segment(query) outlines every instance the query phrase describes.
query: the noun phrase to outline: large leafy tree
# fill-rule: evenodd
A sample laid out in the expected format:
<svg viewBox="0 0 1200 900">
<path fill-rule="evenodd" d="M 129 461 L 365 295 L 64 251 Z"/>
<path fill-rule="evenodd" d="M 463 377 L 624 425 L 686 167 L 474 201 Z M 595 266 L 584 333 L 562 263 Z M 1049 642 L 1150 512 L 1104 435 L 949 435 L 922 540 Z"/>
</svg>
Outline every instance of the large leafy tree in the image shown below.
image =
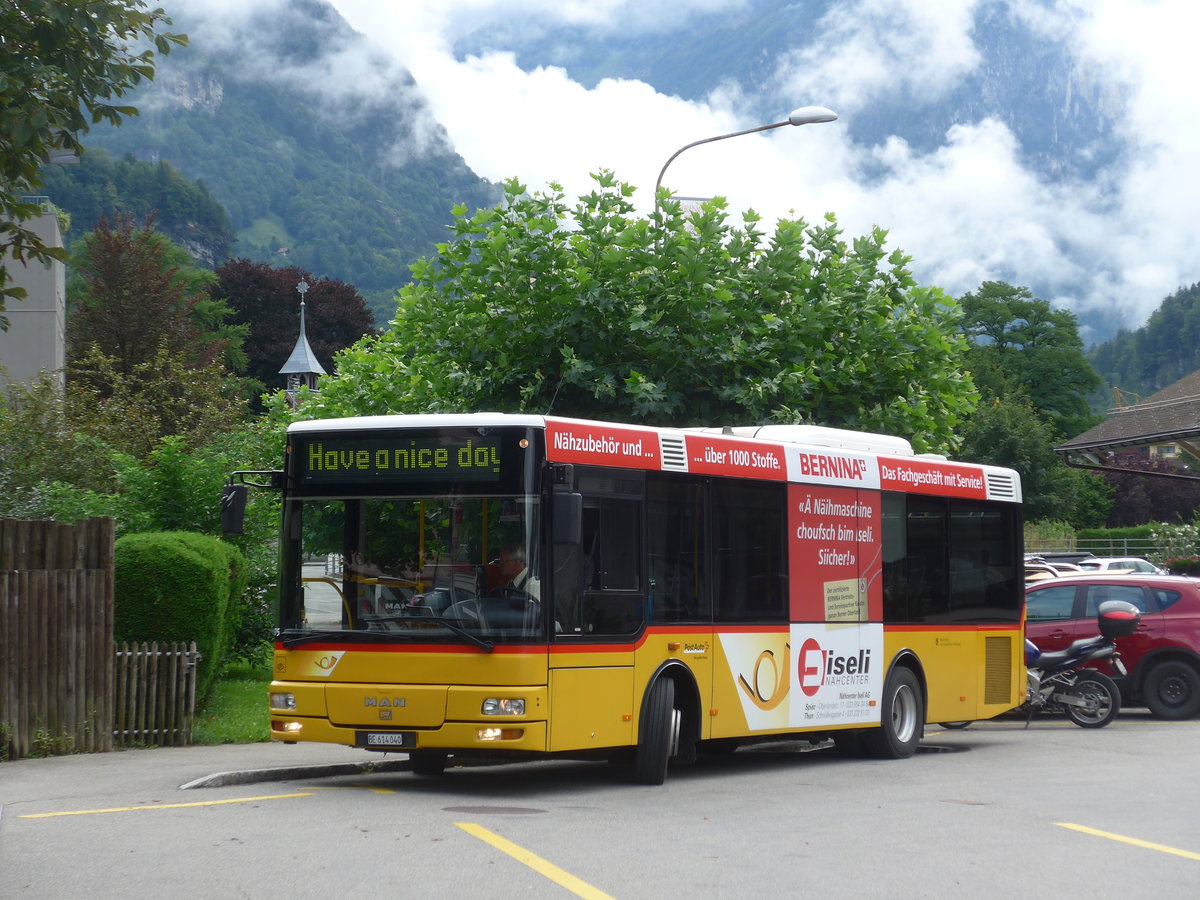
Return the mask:
<svg viewBox="0 0 1200 900">
<path fill-rule="evenodd" d="M 413 267 L 413 282 L 401 290 L 398 315 L 386 334 L 362 341 L 339 358 L 339 374 L 305 405 L 303 415 L 493 409 L 614 418 L 672 425 L 810 422 L 902 434 L 923 450 L 950 448 L 955 425 L 974 402 L 974 391 L 961 366 L 965 343 L 957 333 L 957 305 L 936 289 L 917 285 L 901 252 L 886 253 L 882 230 L 847 242 L 831 216 L 820 227 L 785 219 L 767 236 L 754 212 L 744 214 L 742 227 L 731 226 L 722 199 L 685 214 L 677 202 L 665 198 L 652 220 L 639 217 L 630 201 L 633 189 L 604 171 L 593 176 L 599 187 L 569 207 L 559 187 L 530 195 L 515 179 L 505 183 L 505 203 L 469 216 L 464 206 L 455 209 L 454 237 Z"/>
<path fill-rule="evenodd" d="M 230 309 L 207 293 L 215 276 L 190 264 L 187 254 L 148 225 L 139 226 L 127 220 L 114 226 L 102 220 L 96 230 L 85 237 L 73 257 L 76 274 L 68 291 L 70 308 L 67 324 L 67 382 L 68 416 L 80 431 L 141 459 L 151 452 L 161 437 L 182 435 L 193 445 L 202 443 L 216 431 L 232 427 L 246 415 L 247 407 L 239 397 L 240 382 L 231 376 L 230 366 L 245 362 L 241 347 L 246 328 L 227 323 Z"/>
<path fill-rule="evenodd" d="M 40 168 L 58 153 L 80 153 L 79 136 L 97 122 L 106 121 L 115 125 L 137 112 L 135 108 L 111 103 L 154 74 L 155 54 L 167 54 L 174 45 L 186 44 L 186 37 L 163 30 L 172 24 L 161 8 L 150 9 L 140 0 L 0 0 L 0 314 L 8 299 L 21 299 L 25 291 L 9 286 L 3 253 L 18 261 L 64 259 L 61 249 L 49 248 L 22 223 L 41 212 L 38 204 L 25 202 L 22 196 L 40 188 Z M 7 320 L 0 315 L 0 328 L 7 329 Z"/>
<path fill-rule="evenodd" d="M 306 333 L 312 350 L 327 372 L 333 372 L 335 354 L 373 331 L 374 316 L 354 286 L 332 279 L 316 277 L 297 267 L 276 268 L 244 259 L 228 261 L 217 270 L 217 282 L 211 291 L 214 298 L 228 304 L 236 321 L 249 329 L 246 347 L 248 360 L 245 372 L 263 391 L 283 386 L 279 371 L 288 358 L 298 338 L 300 299 L 296 286 L 302 281 L 310 285 L 305 297 Z"/>
<path fill-rule="evenodd" d="M 1068 467 L 1054 451 L 1053 430 L 1044 418 L 1026 402 L 1019 399 L 992 398 L 983 401 L 962 428 L 963 442 L 959 455 L 966 460 L 1013 468 L 1021 474 L 1024 499 L 1024 512 L 1026 520 L 1067 522 L 1075 528 L 1103 527 L 1112 505 L 1111 491 L 1103 479 L 1089 472 Z"/>
<path fill-rule="evenodd" d="M 202 367 L 219 360 L 232 369 L 241 369 L 247 361 L 243 347 L 248 328 L 229 322 L 233 312 L 222 300 L 209 296 L 215 275 L 194 265 L 189 253 L 152 228 L 152 219 L 141 225 L 127 218 L 112 224 L 102 218 L 95 229 L 81 240 L 72 257 L 73 277 L 68 290 L 70 305 L 67 332 L 69 361 L 88 355 L 93 345 L 114 361 L 114 365 L 124 376 L 156 357 L 162 344 L 186 366 Z"/>
<path fill-rule="evenodd" d="M 1053 428 L 1059 438 L 1076 435 L 1098 421 L 1091 413 L 1087 397 L 1100 383 L 1099 377 L 1086 357 L 1073 312 L 1052 307 L 1049 302 L 1035 297 L 1029 289 L 993 281 L 962 297 L 963 331 L 972 341 L 967 361 L 976 385 L 984 398 L 1020 399 L 1032 406 Z"/>
<path fill-rule="evenodd" d="M 1084 354 L 1075 316 L 1033 296 L 1029 289 L 1000 282 L 984 282 L 977 291 L 962 296 L 962 331 L 971 341 L 966 363 L 983 400 L 978 408 L 961 426 L 964 459 L 1015 468 L 1022 475 L 1026 516 L 1031 521 L 1050 520 L 1067 522 L 1078 528 L 1102 524 L 1111 506 L 1111 491 L 1098 476 L 1067 467 L 1052 449 L 1056 444 L 1094 424 L 1086 398 L 1100 381 Z"/>
</svg>

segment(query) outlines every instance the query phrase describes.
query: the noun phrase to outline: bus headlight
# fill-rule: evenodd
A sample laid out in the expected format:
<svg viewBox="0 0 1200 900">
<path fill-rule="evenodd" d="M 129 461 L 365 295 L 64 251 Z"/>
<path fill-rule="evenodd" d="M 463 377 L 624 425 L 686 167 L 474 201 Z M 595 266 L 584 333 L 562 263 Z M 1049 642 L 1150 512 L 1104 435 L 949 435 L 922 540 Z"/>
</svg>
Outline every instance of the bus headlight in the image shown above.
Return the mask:
<svg viewBox="0 0 1200 900">
<path fill-rule="evenodd" d="M 525 716 L 525 698 L 489 698 L 484 700 L 481 711 L 482 715 L 489 716 Z"/>
<path fill-rule="evenodd" d="M 270 709 L 274 710 L 287 711 L 296 710 L 296 704 L 295 695 L 291 693 L 270 693 Z"/>
<path fill-rule="evenodd" d="M 520 740 L 524 734 L 524 729 L 520 728 L 503 728 L 481 728 L 477 730 L 477 740 L 482 741 Z"/>
</svg>

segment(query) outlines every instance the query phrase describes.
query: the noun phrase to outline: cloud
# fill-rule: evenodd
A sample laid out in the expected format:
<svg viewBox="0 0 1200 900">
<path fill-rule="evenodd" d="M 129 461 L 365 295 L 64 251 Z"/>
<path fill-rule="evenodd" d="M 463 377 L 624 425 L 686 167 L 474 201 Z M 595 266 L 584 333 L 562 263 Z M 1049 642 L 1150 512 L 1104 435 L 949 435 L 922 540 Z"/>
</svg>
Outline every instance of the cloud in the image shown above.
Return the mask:
<svg viewBox="0 0 1200 900">
<path fill-rule="evenodd" d="M 851 236 L 879 225 L 911 257 L 917 277 L 959 296 L 991 278 L 1030 286 L 1037 295 L 1087 316 L 1136 327 L 1175 289 L 1200 280 L 1196 210 L 1200 193 L 1191 172 L 1200 153 L 1200 96 L 1191 86 L 1199 7 L 1190 0 L 1008 0 L 999 10 L 1013 22 L 1067 49 L 1075 63 L 1073 86 L 1085 86 L 1114 118 L 1119 151 L 1110 167 L 1087 181 L 1052 178 L 1035 171 L 1010 129 L 994 118 L 959 118 L 934 148 L 915 149 L 894 135 L 870 146 L 853 141 L 846 123 L 869 111 L 946 98 L 980 71 L 976 16 L 999 8 L 981 0 L 836 0 L 817 24 L 809 48 L 779 58 L 772 90 L 837 109 L 843 122 L 775 130 L 691 148 L 671 163 L 663 182 L 679 195 L 727 197 L 735 213 L 752 207 L 768 219 L 798 214 L 813 222 L 830 209 Z M 699 102 L 663 95 L 640 81 L 609 79 L 587 88 L 553 65 L 524 70 L 504 48 L 502 28 L 545 29 L 572 24 L 593 33 L 657 34 L 703 11 L 746 7 L 750 0 L 680 0 L 672 5 L 629 0 L 423 0 L 382 4 L 374 0 L 333 0 L 333 5 L 374 48 L 334 47 L 316 71 L 285 73 L 369 94 L 397 64 L 411 71 L 428 108 L 427 133 L 443 133 L 476 173 L 493 181 L 516 176 L 534 191 L 558 181 L 570 197 L 592 190 L 589 174 L 604 167 L 637 186 L 636 202 L 649 212 L 658 171 L 671 154 L 690 141 L 762 125 L 747 119 L 749 85 L 726 84 Z M 189 5 L 237 18 L 285 0 L 187 0 Z M 457 59 L 454 42 L 489 22 L 498 25 L 489 52 Z"/>
<path fill-rule="evenodd" d="M 817 96 L 848 114 L 869 105 L 905 97 L 918 101 L 936 100 L 978 66 L 980 57 L 971 36 L 977 2 L 958 0 L 856 0 L 834 4 L 817 25 L 817 39 L 779 60 L 778 80 L 789 96 Z"/>
</svg>

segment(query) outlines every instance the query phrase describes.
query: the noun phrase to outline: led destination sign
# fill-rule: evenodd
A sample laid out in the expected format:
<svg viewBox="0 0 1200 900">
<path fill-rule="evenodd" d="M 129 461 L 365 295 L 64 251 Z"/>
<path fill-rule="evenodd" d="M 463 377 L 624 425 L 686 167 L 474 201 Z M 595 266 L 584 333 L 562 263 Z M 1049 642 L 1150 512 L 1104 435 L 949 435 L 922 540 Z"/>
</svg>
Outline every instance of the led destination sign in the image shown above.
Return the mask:
<svg viewBox="0 0 1200 900">
<path fill-rule="evenodd" d="M 300 477 L 304 483 L 332 482 L 421 481 L 476 482 L 499 481 L 501 477 L 501 442 L 499 437 L 422 436 L 416 437 L 402 434 L 375 436 L 315 436 L 297 448 Z"/>
</svg>

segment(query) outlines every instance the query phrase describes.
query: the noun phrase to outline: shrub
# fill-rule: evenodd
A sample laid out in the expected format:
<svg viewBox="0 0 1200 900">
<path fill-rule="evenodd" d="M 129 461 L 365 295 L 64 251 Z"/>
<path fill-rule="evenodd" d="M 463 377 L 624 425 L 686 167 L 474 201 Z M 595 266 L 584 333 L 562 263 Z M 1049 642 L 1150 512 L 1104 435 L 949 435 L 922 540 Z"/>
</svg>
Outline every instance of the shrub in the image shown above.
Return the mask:
<svg viewBox="0 0 1200 900">
<path fill-rule="evenodd" d="M 198 696 L 206 696 L 232 639 L 234 606 L 246 589 L 246 565 L 244 555 L 236 548 L 215 537 L 187 532 L 161 532 L 126 535 L 115 544 L 114 583 L 115 602 L 114 638 L 119 641 L 195 641 L 202 655 L 197 678 Z"/>
<path fill-rule="evenodd" d="M 1200 528 L 1196 524 L 1178 525 L 1170 525 L 1165 523 L 1155 527 L 1152 533 L 1152 538 L 1158 547 L 1162 560 L 1179 559 L 1195 555 L 1200 536 Z"/>
<path fill-rule="evenodd" d="M 1165 564 L 1171 574 L 1180 575 L 1200 575 L 1200 557 L 1192 556 L 1187 557 L 1166 559 Z"/>
</svg>

